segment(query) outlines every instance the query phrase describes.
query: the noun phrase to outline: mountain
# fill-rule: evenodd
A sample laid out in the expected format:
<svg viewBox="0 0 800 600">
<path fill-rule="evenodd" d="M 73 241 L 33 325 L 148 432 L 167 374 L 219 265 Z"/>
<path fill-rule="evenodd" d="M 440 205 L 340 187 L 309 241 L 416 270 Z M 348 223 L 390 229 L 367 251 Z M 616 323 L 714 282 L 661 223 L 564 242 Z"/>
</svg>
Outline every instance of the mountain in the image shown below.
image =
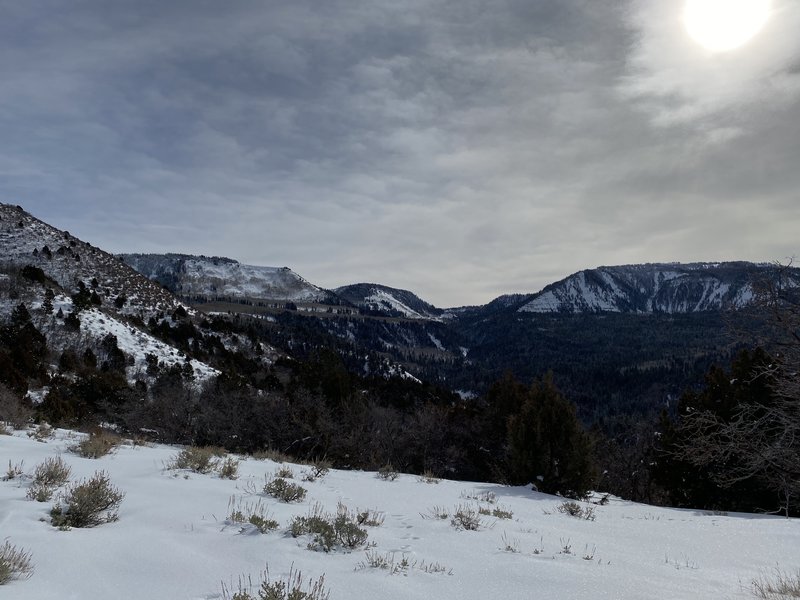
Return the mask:
<svg viewBox="0 0 800 600">
<path fill-rule="evenodd" d="M 197 380 L 210 378 L 220 372 L 204 362 L 190 357 L 170 340 L 161 339 L 146 323 L 174 323 L 170 315 L 187 309 L 173 294 L 128 266 L 116 257 L 30 215 L 18 206 L 0 203 L 0 252 L 4 258 L 0 266 L 0 316 L 9 317 L 22 305 L 45 340 L 49 351 L 83 354 L 89 348 L 101 360 L 115 355 L 123 357 L 119 365 L 132 382 L 148 368 L 148 355 L 164 369 L 189 364 Z"/>
<path fill-rule="evenodd" d="M 366 283 L 360 283 L 341 287 L 334 289 L 335 293 L 367 314 L 380 315 L 413 319 L 424 319 L 437 320 L 441 318 L 443 311 L 424 301 L 410 291 L 388 287 L 383 285 Z"/>
<path fill-rule="evenodd" d="M 287 267 L 275 267 L 244 265 L 231 258 L 198 256 L 182 254 L 120 254 L 120 258 L 127 264 L 150 279 L 156 281 L 177 295 L 198 300 L 242 300 L 274 302 L 328 303 L 333 298 L 331 293 L 312 284 Z"/>
<path fill-rule="evenodd" d="M 480 394 L 507 371 L 528 382 L 549 372 L 568 396 L 578 404 L 579 414 L 588 423 L 609 415 L 647 413 L 668 405 L 686 388 L 698 384 L 711 364 L 725 364 L 737 347 L 750 342 L 731 336 L 729 328 L 739 309 L 752 303 L 756 282 L 775 273 L 774 266 L 742 262 L 614 266 L 581 271 L 534 294 L 502 295 L 484 306 L 438 309 L 409 291 L 366 282 L 325 291 L 287 268 L 248 266 L 228 258 L 167 254 L 131 254 L 115 257 L 31 217 L 20 208 L 0 204 L 0 245 L 6 260 L 0 272 L 0 315 L 9 316 L 20 302 L 30 307 L 36 322 L 57 350 L 79 346 L 85 333 L 96 349 L 110 332 L 129 356 L 128 377 L 146 368 L 147 354 L 155 354 L 167 367 L 189 357 L 199 372 L 247 367 L 250 373 L 279 355 L 307 361 L 322 351 L 334 350 L 348 371 L 361 375 L 402 373 L 469 395 Z M 54 313 L 61 307 L 65 315 L 73 311 L 72 300 L 82 286 L 97 296 L 98 303 L 80 312 L 81 331 L 67 334 L 62 320 L 39 313 L 46 287 L 55 289 Z M 27 269 L 41 270 L 42 283 L 32 283 L 20 274 Z M 792 286 L 800 282 L 797 269 L 788 269 L 785 282 Z M 182 301 L 191 306 L 188 317 L 176 316 Z"/>
<path fill-rule="evenodd" d="M 538 313 L 565 313 L 570 314 L 607 312 L 620 313 L 651 314 L 655 313 L 682 314 L 743 308 L 751 303 L 754 297 L 754 282 L 775 267 L 770 265 L 741 262 L 669 264 L 652 264 L 606 267 L 581 271 L 546 287 L 520 308 L 519 312 Z M 792 285 L 800 285 L 800 271 L 794 269 L 792 279 Z"/>
<path fill-rule="evenodd" d="M 7 204 L 0 204 L 0 246 L 5 266 L 19 268 L 27 266 L 38 268 L 56 285 L 69 294 L 77 290 L 78 281 L 88 285 L 95 279 L 100 296 L 114 301 L 119 296 L 126 298 L 123 307 L 116 307 L 113 302 L 108 302 L 109 310 L 125 314 L 138 314 L 142 319 L 158 312 L 172 312 L 181 304 L 173 295 L 120 261 L 116 257 L 72 236 L 69 232 L 57 229 L 30 215 L 20 207 Z"/>
</svg>

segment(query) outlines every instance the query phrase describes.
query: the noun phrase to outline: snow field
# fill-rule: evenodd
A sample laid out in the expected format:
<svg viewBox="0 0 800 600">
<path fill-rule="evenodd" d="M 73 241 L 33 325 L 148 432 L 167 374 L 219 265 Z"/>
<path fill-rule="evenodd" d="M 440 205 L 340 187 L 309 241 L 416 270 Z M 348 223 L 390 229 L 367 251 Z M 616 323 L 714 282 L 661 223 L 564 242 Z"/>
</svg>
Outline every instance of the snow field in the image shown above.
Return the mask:
<svg viewBox="0 0 800 600">
<path fill-rule="evenodd" d="M 2 586 L 2 597 L 9 600 L 88 599 L 210 599 L 220 597 L 222 581 L 230 587 L 243 574 L 257 579 L 268 563 L 272 578 L 286 577 L 292 565 L 311 580 L 323 575 L 332 600 L 432 598 L 443 600 L 488 599 L 643 599 L 752 598 L 749 582 L 777 567 L 793 572 L 800 563 L 800 521 L 773 517 L 658 508 L 612 499 L 607 506 L 594 506 L 595 521 L 580 519 L 556 511 L 563 499 L 531 491 L 527 488 L 442 480 L 437 484 L 423 483 L 417 476 L 401 475 L 394 481 L 381 481 L 374 473 L 333 470 L 314 482 L 301 481 L 307 466 L 288 465 L 308 494 L 302 503 L 283 504 L 259 492 L 280 465 L 271 461 L 241 460 L 237 481 L 164 468 L 180 449 L 168 446 L 124 446 L 98 460 L 80 458 L 67 449 L 83 435 L 58 429 L 53 439 L 40 443 L 20 432 L 0 437 L 0 467 L 21 462 L 27 475 L 48 456 L 60 455 L 72 468 L 73 482 L 105 469 L 113 484 L 125 492 L 118 521 L 91 529 L 59 531 L 47 522 L 52 502 L 38 503 L 25 498 L 29 477 L 0 482 L 0 538 L 31 552 L 35 568 L 34 576 Z M 352 510 L 376 509 L 385 515 L 383 526 L 367 528 L 373 552 L 418 565 L 394 576 L 386 570 L 356 567 L 365 562 L 365 551 L 321 553 L 307 550 L 308 538 L 293 538 L 285 533 L 292 518 L 305 515 L 317 503 L 334 513 L 339 501 Z M 246 503 L 261 502 L 281 528 L 263 535 L 226 521 L 231 497 Z M 458 505 L 512 511 L 512 520 L 481 516 L 485 526 L 477 531 L 455 530 L 448 519 L 427 518 L 437 506 L 452 513 Z M 422 563 L 444 565 L 452 574 L 423 572 Z M 473 499 L 488 493 L 497 496 L 494 504 Z M 505 551 L 506 541 L 517 547 L 518 552 Z"/>
</svg>

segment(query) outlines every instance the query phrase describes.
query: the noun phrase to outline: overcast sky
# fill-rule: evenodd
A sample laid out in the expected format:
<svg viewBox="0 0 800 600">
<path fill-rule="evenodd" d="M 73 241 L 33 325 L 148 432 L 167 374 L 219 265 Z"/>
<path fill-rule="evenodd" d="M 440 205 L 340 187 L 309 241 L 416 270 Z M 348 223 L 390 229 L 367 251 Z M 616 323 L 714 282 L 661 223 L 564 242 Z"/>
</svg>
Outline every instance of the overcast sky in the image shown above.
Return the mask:
<svg viewBox="0 0 800 600">
<path fill-rule="evenodd" d="M 0 201 L 19 204 L 39 218 L 113 252 L 179 252 L 228 256 L 253 265 L 288 266 L 323 288 L 365 281 L 409 289 L 438 306 L 482 304 L 503 293 L 531 292 L 583 268 L 640 262 L 718 260 L 782 260 L 800 251 L 800 1 L 772 0 L 772 16 L 756 39 L 735 51 L 713 54 L 684 34 L 680 0 L 23 0 L 0 0 Z"/>
</svg>

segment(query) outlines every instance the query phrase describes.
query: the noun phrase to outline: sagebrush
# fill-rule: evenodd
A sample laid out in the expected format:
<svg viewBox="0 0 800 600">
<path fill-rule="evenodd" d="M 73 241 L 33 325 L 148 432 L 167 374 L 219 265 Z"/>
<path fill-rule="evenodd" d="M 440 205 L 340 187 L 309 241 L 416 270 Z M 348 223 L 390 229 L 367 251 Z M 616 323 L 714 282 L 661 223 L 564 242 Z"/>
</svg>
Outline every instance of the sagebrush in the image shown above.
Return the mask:
<svg viewBox="0 0 800 600">
<path fill-rule="evenodd" d="M 92 433 L 77 444 L 70 448 L 72 451 L 82 457 L 96 459 L 108 454 L 121 444 L 123 440 L 120 436 L 114 433 L 106 431 L 99 431 L 101 432 Z"/>
<path fill-rule="evenodd" d="M 261 575 L 258 583 L 254 584 L 249 576 L 245 578 L 240 577 L 235 591 L 231 592 L 224 584 L 221 592 L 223 600 L 328 600 L 330 595 L 324 586 L 324 575 L 315 580 L 309 580 L 305 585 L 301 572 L 297 571 L 292 567 L 286 579 L 271 580 L 268 569 Z"/>
<path fill-rule="evenodd" d="M 105 472 L 99 471 L 91 478 L 74 484 L 67 488 L 60 503 L 56 504 L 51 511 L 51 521 L 53 525 L 62 528 L 67 528 L 71 527 L 82 528 L 92 527 L 117 520 L 119 508 L 125 494 L 111 484 L 108 476 Z"/>
<path fill-rule="evenodd" d="M 312 507 L 306 516 L 293 519 L 289 531 L 294 538 L 304 535 L 311 535 L 312 539 L 308 544 L 308 549 L 329 552 L 336 549 L 349 550 L 355 549 L 366 543 L 368 535 L 366 530 L 359 527 L 357 516 L 340 503 L 335 514 L 327 514 L 319 504 Z"/>
<path fill-rule="evenodd" d="M 71 474 L 71 468 L 63 460 L 60 456 L 47 458 L 35 468 L 32 482 L 25 495 L 30 499 L 42 502 L 49 501 L 56 489 L 66 484 Z"/>
<path fill-rule="evenodd" d="M 33 572 L 33 567 L 30 553 L 12 545 L 7 540 L 0 548 L 0 585 L 4 584 L 14 579 L 20 579 L 30 577 Z"/>
</svg>

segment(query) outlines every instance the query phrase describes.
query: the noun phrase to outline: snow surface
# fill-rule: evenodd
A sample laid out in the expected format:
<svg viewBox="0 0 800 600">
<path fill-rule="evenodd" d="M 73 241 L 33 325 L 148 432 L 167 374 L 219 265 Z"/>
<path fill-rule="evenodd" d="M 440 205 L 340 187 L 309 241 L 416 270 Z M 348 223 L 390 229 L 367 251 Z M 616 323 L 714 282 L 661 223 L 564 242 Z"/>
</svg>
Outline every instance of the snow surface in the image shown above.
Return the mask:
<svg viewBox="0 0 800 600">
<path fill-rule="evenodd" d="M 47 523 L 50 504 L 25 499 L 29 476 L 0 482 L 0 538 L 31 552 L 35 571 L 30 579 L 13 581 L 0 588 L 3 600 L 125 599 L 219 599 L 222 581 L 229 585 L 243 575 L 258 577 L 268 563 L 272 578 L 285 577 L 292 565 L 310 579 L 323 575 L 332 600 L 396 600 L 418 598 L 444 600 L 545 598 L 554 600 L 751 599 L 750 581 L 778 567 L 792 572 L 800 562 L 800 520 L 742 514 L 716 515 L 701 511 L 658 508 L 614 499 L 606 506 L 595 506 L 596 521 L 581 520 L 555 511 L 562 499 L 518 487 L 451 481 L 429 484 L 407 474 L 392 482 L 378 479 L 374 473 L 333 471 L 315 482 L 300 482 L 309 492 L 303 504 L 283 504 L 257 493 L 278 465 L 269 461 L 242 460 L 238 481 L 164 468 L 179 449 L 167 446 L 123 446 L 111 455 L 95 460 L 81 458 L 67 450 L 79 434 L 59 430 L 55 438 L 42 444 L 20 432 L 0 437 L 0 462 L 23 463 L 27 475 L 47 457 L 59 454 L 72 468 L 73 482 L 102 469 L 126 495 L 116 522 L 89 529 L 58 530 Z M 420 564 L 440 563 L 453 574 L 429 573 L 413 567 L 404 575 L 373 568 L 356 569 L 365 558 L 364 551 L 323 553 L 307 550 L 307 539 L 289 537 L 285 532 L 292 517 L 305 515 L 314 503 L 334 512 L 339 501 L 350 507 L 383 511 L 384 525 L 368 529 L 374 552 Z M 483 517 L 486 527 L 478 531 L 455 530 L 447 520 L 424 518 L 436 506 L 450 510 L 459 505 L 478 506 L 478 501 L 467 497 L 494 492 L 498 506 L 513 512 L 512 520 Z M 263 536 L 225 521 L 230 498 L 265 504 L 281 528 Z M 304 467 L 292 466 L 298 481 Z M 515 553 L 504 550 L 508 542 L 519 550 Z M 565 545 L 571 546 L 571 554 L 561 553 Z"/>
</svg>

